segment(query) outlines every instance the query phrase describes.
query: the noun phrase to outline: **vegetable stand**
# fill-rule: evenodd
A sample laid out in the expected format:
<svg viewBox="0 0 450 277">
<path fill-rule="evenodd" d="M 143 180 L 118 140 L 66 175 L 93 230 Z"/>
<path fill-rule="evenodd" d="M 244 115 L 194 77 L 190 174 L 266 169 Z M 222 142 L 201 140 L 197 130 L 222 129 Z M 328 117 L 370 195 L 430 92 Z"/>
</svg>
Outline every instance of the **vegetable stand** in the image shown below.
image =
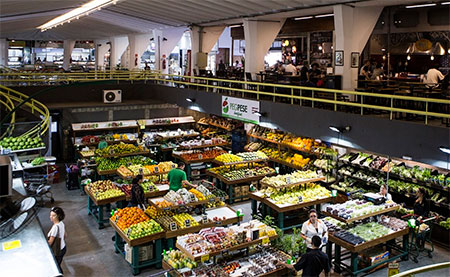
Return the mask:
<svg viewBox="0 0 450 277">
<path fill-rule="evenodd" d="M 340 273 L 342 269 L 346 270 L 353 276 L 365 273 L 370 270 L 379 266 L 396 260 L 400 258 L 404 260 L 408 260 L 408 241 L 409 229 L 406 228 L 399 231 L 393 232 L 385 236 L 366 242 L 356 245 L 347 242 L 337 237 L 330 233 L 328 243 L 326 247 L 326 251 L 330 261 L 333 259 L 334 271 Z M 358 269 L 358 254 L 365 250 L 384 243 L 390 253 L 390 258 L 362 269 Z M 350 255 L 342 255 L 341 247 L 342 247 L 350 251 Z M 398 238 L 402 236 L 402 244 L 400 247 L 396 242 L 396 238 Z M 350 259 L 350 266 L 343 263 L 345 259 Z M 391 252 L 393 249 L 399 252 L 397 255 L 393 256 Z M 334 257 L 332 255 L 332 247 L 333 243 L 335 244 Z"/>
<path fill-rule="evenodd" d="M 126 242 L 131 249 L 131 261 L 130 266 L 131 266 L 133 275 L 136 275 L 140 273 L 140 269 L 146 267 L 154 265 L 158 268 L 161 268 L 161 264 L 162 258 L 161 259 L 162 247 L 162 240 L 164 237 L 164 232 L 155 233 L 138 239 L 130 240 L 126 234 L 116 225 L 114 221 L 110 219 L 110 225 L 114 228 L 115 232 L 115 240 L 114 247 L 116 253 L 121 253 L 125 257 L 125 252 L 124 245 Z M 144 247 L 149 244 L 153 244 L 153 259 L 145 261 L 140 261 L 139 253 L 141 247 Z"/>
<path fill-rule="evenodd" d="M 95 219 L 100 229 L 104 229 L 104 223 L 109 223 L 108 219 L 105 219 L 104 216 L 105 208 L 107 212 L 111 210 L 111 203 L 117 203 L 117 207 L 122 208 L 123 206 L 123 201 L 126 200 L 126 196 L 124 195 L 106 199 L 101 200 L 97 200 L 96 198 L 86 186 L 85 188 L 85 192 L 88 196 L 88 215 L 92 215 Z"/>
</svg>

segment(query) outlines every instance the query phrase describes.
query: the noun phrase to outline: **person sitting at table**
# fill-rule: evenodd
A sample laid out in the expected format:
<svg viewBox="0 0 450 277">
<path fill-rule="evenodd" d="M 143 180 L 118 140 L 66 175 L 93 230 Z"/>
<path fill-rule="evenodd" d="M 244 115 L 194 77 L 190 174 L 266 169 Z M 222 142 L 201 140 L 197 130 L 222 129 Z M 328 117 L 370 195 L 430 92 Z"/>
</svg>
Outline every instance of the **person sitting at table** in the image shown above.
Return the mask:
<svg viewBox="0 0 450 277">
<path fill-rule="evenodd" d="M 431 89 L 435 88 L 439 86 L 439 82 L 443 80 L 446 77 L 436 68 L 437 66 L 432 65 L 428 70 L 424 79 L 424 83 L 425 83 L 427 88 Z"/>
<path fill-rule="evenodd" d="M 303 65 L 299 71 L 300 79 L 300 80 L 302 84 L 306 83 L 309 79 L 309 65 L 307 60 L 303 61 Z"/>
<path fill-rule="evenodd" d="M 297 70 L 295 66 L 293 64 L 291 60 L 285 67 L 285 72 L 288 73 L 292 73 L 292 75 L 297 75 Z"/>
<path fill-rule="evenodd" d="M 321 71 L 319 68 L 319 66 L 317 63 L 313 63 L 312 66 L 312 68 L 309 73 L 309 81 L 312 86 L 317 86 L 318 81 L 321 79 L 322 72 Z"/>
<path fill-rule="evenodd" d="M 370 80 L 370 67 L 371 65 L 369 60 L 366 60 L 364 64 L 361 68 L 360 70 L 360 74 L 358 75 L 363 76 L 366 80 Z"/>
<path fill-rule="evenodd" d="M 376 63 L 375 69 L 374 69 L 372 74 L 371 77 L 372 80 L 381 80 L 384 74 L 384 69 L 383 71 L 382 64 L 380 63 Z"/>
</svg>

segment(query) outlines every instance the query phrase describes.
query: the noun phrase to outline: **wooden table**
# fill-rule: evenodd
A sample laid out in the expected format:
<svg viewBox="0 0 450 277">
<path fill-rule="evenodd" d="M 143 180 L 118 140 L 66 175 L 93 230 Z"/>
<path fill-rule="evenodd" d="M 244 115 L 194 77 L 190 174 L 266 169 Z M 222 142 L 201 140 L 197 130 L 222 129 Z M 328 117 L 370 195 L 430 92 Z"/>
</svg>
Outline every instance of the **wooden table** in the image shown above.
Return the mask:
<svg viewBox="0 0 450 277">
<path fill-rule="evenodd" d="M 395 206 L 388 208 L 383 209 L 383 210 L 368 214 L 357 217 L 352 218 L 348 219 L 345 219 L 328 212 L 324 211 L 321 213 L 324 215 L 334 218 L 343 222 L 347 224 L 367 218 L 378 215 L 387 213 L 392 211 L 396 211 L 399 207 L 400 206 L 396 205 Z"/>
<path fill-rule="evenodd" d="M 295 227 L 299 227 L 303 224 L 294 225 L 286 227 L 284 226 L 285 214 L 287 212 L 301 209 L 306 207 L 315 206 L 317 211 L 320 211 L 320 204 L 330 202 L 334 199 L 332 197 L 328 197 L 319 199 L 312 201 L 307 202 L 303 202 L 296 204 L 281 206 L 278 205 L 268 199 L 263 197 L 260 193 L 256 192 L 249 193 L 249 197 L 251 200 L 252 214 L 257 214 L 257 202 L 261 202 L 263 206 L 263 215 L 271 214 L 270 208 L 271 209 L 277 212 L 278 216 L 278 224 L 277 226 L 283 230 L 287 230 Z"/>
<path fill-rule="evenodd" d="M 116 197 L 98 200 L 96 198 L 86 186 L 84 188 L 85 193 L 88 195 L 88 215 L 92 215 L 95 219 L 98 224 L 98 228 L 101 229 L 105 228 L 104 223 L 108 223 L 109 221 L 108 219 L 104 219 L 104 209 L 106 208 L 107 211 L 111 209 L 111 204 L 116 203 L 119 208 L 123 208 L 123 201 L 127 200 L 125 194 Z"/>
<path fill-rule="evenodd" d="M 329 241 L 326 247 L 326 252 L 331 262 L 332 260 L 332 244 L 335 243 L 334 260 L 333 264 L 335 272 L 340 273 L 342 269 L 348 271 L 352 276 L 356 276 L 359 274 L 364 273 L 383 264 L 396 260 L 400 258 L 404 259 L 408 259 L 409 229 L 407 228 L 370 241 L 365 242 L 358 245 L 354 245 L 334 236 L 331 232 L 329 235 Z M 358 270 L 358 254 L 365 250 L 378 245 L 382 245 L 387 244 L 387 248 L 390 253 L 390 258 L 384 261 L 375 264 L 366 268 Z M 350 267 L 342 262 L 341 247 L 343 247 L 351 252 L 350 259 Z M 398 246 L 394 239 L 402 236 L 402 247 Z M 391 252 L 393 250 L 397 250 L 400 254 L 393 256 Z"/>
<path fill-rule="evenodd" d="M 144 237 L 132 240 L 130 240 L 126 234 L 116 225 L 114 221 L 110 219 L 110 224 L 115 231 L 115 241 L 114 243 L 115 253 L 121 253 L 125 258 L 124 244 L 127 243 L 131 248 L 131 262 L 130 266 L 132 269 L 133 276 L 140 273 L 140 269 L 154 265 L 158 268 L 161 268 L 162 254 L 162 240 L 165 236 L 165 232 L 161 232 L 157 233 Z M 154 245 L 153 254 L 153 259 L 145 261 L 139 261 L 139 248 L 151 243 Z"/>
</svg>

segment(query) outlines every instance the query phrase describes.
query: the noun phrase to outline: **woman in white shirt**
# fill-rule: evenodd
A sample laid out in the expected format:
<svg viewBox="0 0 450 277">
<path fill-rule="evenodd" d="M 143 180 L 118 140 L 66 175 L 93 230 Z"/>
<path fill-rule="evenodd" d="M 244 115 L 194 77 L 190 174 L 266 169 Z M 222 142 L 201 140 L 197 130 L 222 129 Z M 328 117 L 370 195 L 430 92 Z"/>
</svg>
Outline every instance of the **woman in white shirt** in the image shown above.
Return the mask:
<svg viewBox="0 0 450 277">
<path fill-rule="evenodd" d="M 313 247 L 312 246 L 312 237 L 315 236 L 319 236 L 322 240 L 323 243 L 326 243 L 328 239 L 328 235 L 327 228 L 323 221 L 319 219 L 318 220 L 318 215 L 316 210 L 312 208 L 309 212 L 309 220 L 303 223 L 301 233 L 302 238 L 305 239 L 307 247 L 307 252 L 311 251 Z"/>
<path fill-rule="evenodd" d="M 50 220 L 54 223 L 48 234 L 48 242 L 50 246 L 52 246 L 56 238 L 60 238 L 61 240 L 60 248 L 61 250 L 59 255 L 54 255 L 61 273 L 63 273 L 61 266 L 62 261 L 64 256 L 66 252 L 66 248 L 65 239 L 67 237 L 67 233 L 65 231 L 65 226 L 63 222 L 65 215 L 64 211 L 59 207 L 53 207 L 50 212 Z"/>
<path fill-rule="evenodd" d="M 387 192 L 387 188 L 385 184 L 381 185 L 379 194 L 385 198 L 385 200 L 392 200 L 392 195 Z"/>
</svg>

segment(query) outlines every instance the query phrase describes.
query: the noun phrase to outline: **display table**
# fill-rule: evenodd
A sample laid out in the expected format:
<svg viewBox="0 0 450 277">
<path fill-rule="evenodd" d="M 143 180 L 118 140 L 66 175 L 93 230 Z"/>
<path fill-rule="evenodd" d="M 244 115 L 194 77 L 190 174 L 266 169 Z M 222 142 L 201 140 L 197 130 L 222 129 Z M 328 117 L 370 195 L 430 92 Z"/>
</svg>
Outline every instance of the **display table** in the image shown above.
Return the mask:
<svg viewBox="0 0 450 277">
<path fill-rule="evenodd" d="M 144 174 L 142 175 L 145 179 L 145 177 L 154 176 L 160 176 L 170 173 L 167 171 L 163 172 L 156 172 L 148 174 Z M 116 170 L 117 176 L 118 174 L 121 178 L 126 179 L 128 179 L 136 177 L 136 175 L 127 176 L 122 174 L 122 172 L 118 170 Z"/>
<path fill-rule="evenodd" d="M 315 206 L 317 211 L 320 211 L 320 204 L 330 202 L 334 199 L 331 197 L 327 197 L 307 202 L 303 202 L 296 204 L 276 204 L 268 198 L 264 198 L 262 194 L 258 192 L 250 192 L 249 197 L 251 200 L 252 214 L 257 214 L 257 202 L 261 202 L 263 205 L 263 210 L 264 216 L 271 213 L 271 209 L 277 212 L 278 216 L 278 224 L 277 226 L 283 230 L 287 230 L 296 227 L 301 227 L 302 224 L 294 225 L 288 227 L 284 226 L 285 215 L 284 213 L 291 211 L 298 210 L 306 207 Z"/>
<path fill-rule="evenodd" d="M 200 201 L 195 201 L 184 204 L 179 205 L 175 205 L 168 207 L 164 208 L 160 208 L 156 203 L 163 200 L 165 198 L 159 197 L 161 198 L 155 198 L 149 199 L 148 203 L 156 208 L 156 209 L 161 211 L 176 210 L 180 208 L 189 207 L 193 207 L 206 204 L 212 202 L 223 201 L 227 199 L 229 198 L 227 197 L 217 197 L 204 200 Z"/>
<path fill-rule="evenodd" d="M 57 276 L 61 274 L 58 268 L 52 252 L 48 244 L 47 239 L 44 234 L 38 217 L 36 216 L 23 230 L 4 239 L 0 240 L 0 245 L 2 245 L 2 251 L 0 251 L 0 255 L 1 275 L 4 276 Z M 4 251 L 3 249 L 8 243 L 19 247 Z M 16 244 L 18 240 L 20 244 Z"/>
<path fill-rule="evenodd" d="M 259 159 L 243 161 L 239 161 L 226 163 L 218 161 L 215 159 L 214 158 L 213 163 L 214 163 L 221 166 L 230 166 L 244 164 L 248 164 L 264 162 L 268 161 L 270 159 Z"/>
<path fill-rule="evenodd" d="M 399 207 L 400 206 L 396 205 L 395 206 L 387 208 L 384 208 L 383 210 L 372 213 L 348 219 L 344 219 L 331 213 L 324 211 L 321 212 L 323 215 L 331 217 L 341 221 L 347 224 L 367 218 L 374 216 L 380 215 L 386 213 L 394 211 L 396 211 Z"/>
<path fill-rule="evenodd" d="M 178 155 L 172 154 L 172 157 L 182 162 L 186 165 L 186 171 L 187 179 L 190 180 L 191 176 L 191 170 L 192 172 L 191 165 L 191 164 L 202 163 L 210 163 L 215 159 L 213 158 L 203 159 L 191 160 L 187 160 L 182 157 Z"/>
<path fill-rule="evenodd" d="M 351 244 L 341 239 L 336 237 L 330 231 L 329 240 L 326 249 L 327 254 L 331 262 L 332 259 L 332 244 L 335 243 L 334 257 L 334 261 L 333 263 L 335 272 L 340 273 L 342 269 L 348 271 L 352 276 L 356 276 L 359 274 L 364 273 L 383 264 L 391 262 L 401 258 L 404 260 L 408 259 L 409 229 L 408 228 L 394 232 L 382 237 L 356 245 Z M 358 269 L 358 254 L 365 250 L 381 244 L 386 244 L 388 252 L 390 250 L 390 258 L 366 268 Z M 351 253 L 350 257 L 350 267 L 342 262 L 342 256 L 341 249 L 342 247 L 346 249 Z M 395 239 L 402 236 L 402 246 L 398 246 Z M 400 254 L 393 256 L 391 250 L 396 250 Z"/>
<path fill-rule="evenodd" d="M 322 176 L 322 177 L 313 178 L 309 179 L 305 179 L 301 181 L 280 186 L 276 186 L 272 184 L 269 184 L 261 181 L 260 183 L 261 187 L 271 187 L 276 189 L 280 189 L 285 188 L 292 187 L 303 184 L 316 182 L 325 180 L 326 178 Z"/>
<path fill-rule="evenodd" d="M 131 261 L 130 266 L 131 266 L 133 275 L 140 274 L 140 269 L 146 267 L 154 265 L 158 268 L 161 268 L 161 263 L 162 259 L 161 255 L 162 251 L 162 239 L 164 236 L 164 232 L 157 233 L 144 237 L 138 239 L 130 240 L 126 234 L 116 225 L 114 221 L 110 219 L 109 221 L 111 225 L 115 231 L 115 240 L 114 247 L 116 253 L 121 253 L 125 258 L 124 244 L 127 243 L 131 248 Z M 154 243 L 153 255 L 153 259 L 145 261 L 139 261 L 139 252 L 140 248 L 149 243 Z"/>
<path fill-rule="evenodd" d="M 106 208 L 106 211 L 111 210 L 111 204 L 116 202 L 118 208 L 123 208 L 123 201 L 127 199 L 125 194 L 120 196 L 115 197 L 101 200 L 97 200 L 87 187 L 85 186 L 84 190 L 88 197 L 88 215 L 92 215 L 95 219 L 98 224 L 99 229 L 104 229 L 104 223 L 108 223 L 109 221 L 108 219 L 104 219 L 104 213 Z"/>
</svg>

